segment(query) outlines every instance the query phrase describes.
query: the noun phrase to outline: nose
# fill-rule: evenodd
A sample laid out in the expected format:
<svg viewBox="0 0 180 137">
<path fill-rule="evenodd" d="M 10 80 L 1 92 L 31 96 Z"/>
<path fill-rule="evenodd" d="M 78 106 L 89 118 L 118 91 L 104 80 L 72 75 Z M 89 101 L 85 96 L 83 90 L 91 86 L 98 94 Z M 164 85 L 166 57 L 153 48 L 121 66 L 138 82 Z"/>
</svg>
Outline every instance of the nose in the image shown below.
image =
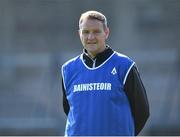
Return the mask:
<svg viewBox="0 0 180 137">
<path fill-rule="evenodd" d="M 95 38 L 94 34 L 92 32 L 88 34 L 88 39 L 90 40 Z"/>
</svg>

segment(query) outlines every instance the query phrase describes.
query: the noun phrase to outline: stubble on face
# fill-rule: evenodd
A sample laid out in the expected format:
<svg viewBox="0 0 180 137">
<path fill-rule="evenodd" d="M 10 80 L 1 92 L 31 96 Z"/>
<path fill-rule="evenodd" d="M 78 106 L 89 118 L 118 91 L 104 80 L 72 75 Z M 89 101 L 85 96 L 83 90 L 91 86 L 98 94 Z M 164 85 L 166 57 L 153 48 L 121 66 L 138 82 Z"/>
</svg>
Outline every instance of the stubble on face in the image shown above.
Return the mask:
<svg viewBox="0 0 180 137">
<path fill-rule="evenodd" d="M 104 32 L 108 30 L 104 30 L 104 28 L 102 22 L 101 22 L 97 20 L 89 19 L 85 19 L 87 20 L 84 20 L 80 27 L 80 32 L 79 32 L 81 40 L 82 43 L 84 47 L 91 56 L 95 56 L 99 53 L 103 51 L 105 48 L 105 41 L 109 32 Z"/>
</svg>

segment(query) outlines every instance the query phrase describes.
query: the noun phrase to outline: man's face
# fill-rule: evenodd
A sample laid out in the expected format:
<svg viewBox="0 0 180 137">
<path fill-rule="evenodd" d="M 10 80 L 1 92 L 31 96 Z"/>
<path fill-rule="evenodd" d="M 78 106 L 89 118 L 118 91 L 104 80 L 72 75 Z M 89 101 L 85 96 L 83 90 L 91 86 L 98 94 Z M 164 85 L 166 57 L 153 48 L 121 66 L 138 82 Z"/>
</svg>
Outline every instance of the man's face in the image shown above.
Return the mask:
<svg viewBox="0 0 180 137">
<path fill-rule="evenodd" d="M 108 37 L 109 33 L 109 29 L 107 28 L 104 29 L 103 24 L 103 23 L 95 19 L 84 19 L 80 26 L 79 34 L 80 36 L 81 41 L 84 47 L 87 51 L 92 57 L 97 56 L 95 55 L 101 52 L 105 49 L 105 41 Z"/>
</svg>

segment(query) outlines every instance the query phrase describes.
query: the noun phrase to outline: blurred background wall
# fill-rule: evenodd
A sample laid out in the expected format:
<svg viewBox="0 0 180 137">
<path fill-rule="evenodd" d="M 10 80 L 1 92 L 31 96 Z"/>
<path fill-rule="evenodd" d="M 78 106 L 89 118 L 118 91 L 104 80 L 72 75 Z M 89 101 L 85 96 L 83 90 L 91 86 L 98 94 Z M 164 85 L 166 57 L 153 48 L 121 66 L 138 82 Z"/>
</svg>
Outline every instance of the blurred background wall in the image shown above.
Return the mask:
<svg viewBox="0 0 180 137">
<path fill-rule="evenodd" d="M 180 94 L 179 90 L 180 86 L 180 0 L 0 0 L 0 135 L 64 135 L 64 131 L 66 119 L 62 106 L 61 74 L 60 69 L 62 64 L 69 59 L 81 53 L 82 48 L 77 31 L 79 18 L 82 12 L 89 10 L 97 10 L 103 13 L 107 16 L 111 34 L 107 43 L 115 50 L 129 56 L 136 61 L 138 67 L 148 95 L 151 115 L 146 125 L 140 135 L 180 135 L 180 98 Z"/>
</svg>

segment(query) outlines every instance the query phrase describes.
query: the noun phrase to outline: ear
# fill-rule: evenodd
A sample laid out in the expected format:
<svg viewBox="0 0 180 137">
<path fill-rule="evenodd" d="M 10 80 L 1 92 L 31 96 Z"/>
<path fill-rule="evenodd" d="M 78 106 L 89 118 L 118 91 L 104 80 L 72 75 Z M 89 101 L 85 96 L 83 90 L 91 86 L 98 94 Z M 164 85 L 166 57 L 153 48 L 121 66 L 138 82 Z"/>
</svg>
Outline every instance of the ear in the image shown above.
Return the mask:
<svg viewBox="0 0 180 137">
<path fill-rule="evenodd" d="M 105 29 L 106 40 L 108 38 L 110 31 L 108 27 Z"/>
</svg>

